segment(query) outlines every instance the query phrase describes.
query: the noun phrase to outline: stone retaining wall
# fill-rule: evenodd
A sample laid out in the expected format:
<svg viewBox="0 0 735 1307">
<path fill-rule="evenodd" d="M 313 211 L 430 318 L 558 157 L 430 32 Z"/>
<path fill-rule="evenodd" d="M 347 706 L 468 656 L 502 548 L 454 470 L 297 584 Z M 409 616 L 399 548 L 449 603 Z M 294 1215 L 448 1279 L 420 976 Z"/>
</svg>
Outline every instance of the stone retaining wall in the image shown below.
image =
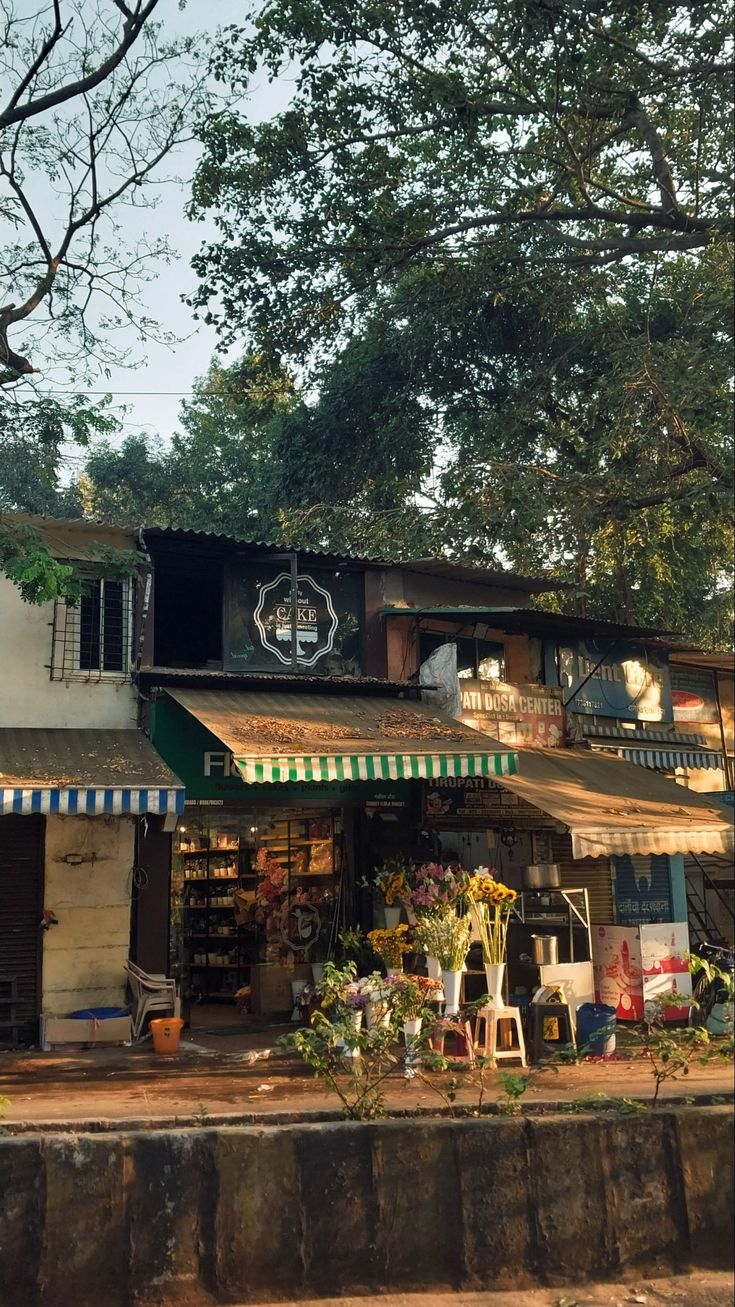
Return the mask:
<svg viewBox="0 0 735 1307">
<path fill-rule="evenodd" d="M 711 1106 L 620 1117 L 607 1115 L 245 1127 L 131 1133 L 7 1137 L 0 1140 L 0 1307 L 124 1307 L 176 1303 L 177 1307 L 387 1289 L 518 1287 L 590 1276 L 605 1277 L 635 1264 L 728 1264 L 733 1241 L 732 1109 Z"/>
</svg>

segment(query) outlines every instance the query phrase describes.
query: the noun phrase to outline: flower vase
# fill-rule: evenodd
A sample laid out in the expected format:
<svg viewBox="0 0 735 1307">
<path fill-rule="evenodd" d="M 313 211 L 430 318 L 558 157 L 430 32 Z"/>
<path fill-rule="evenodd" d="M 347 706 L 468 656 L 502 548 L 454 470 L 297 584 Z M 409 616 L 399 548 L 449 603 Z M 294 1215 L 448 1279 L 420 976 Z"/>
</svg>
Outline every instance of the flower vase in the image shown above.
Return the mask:
<svg viewBox="0 0 735 1307">
<path fill-rule="evenodd" d="M 414 927 L 417 925 L 417 916 L 411 904 L 407 902 L 404 902 L 403 907 L 406 913 L 406 916 L 409 926 Z"/>
<path fill-rule="evenodd" d="M 429 955 L 425 955 L 426 959 L 427 978 L 437 981 L 441 981 L 442 977 L 442 970 L 438 958 Z M 431 1001 L 444 1002 L 444 997 L 443 990 L 439 990 Z"/>
<path fill-rule="evenodd" d="M 394 977 L 403 974 L 403 968 L 399 966 L 400 967 L 390 966 L 386 966 L 386 971 L 387 977 Z"/>
<path fill-rule="evenodd" d="M 405 1018 L 403 1022 L 403 1030 L 405 1042 L 408 1043 L 416 1039 L 420 1033 L 422 1024 L 422 1018 Z"/>
<path fill-rule="evenodd" d="M 311 963 L 312 978 L 314 986 L 318 986 L 321 982 L 323 977 L 325 963 L 319 963 Z"/>
<path fill-rule="evenodd" d="M 503 986 L 506 963 L 492 964 L 485 963 L 486 982 L 489 997 L 488 1006 L 495 1009 L 503 1009 L 505 1005 L 503 997 Z"/>
<path fill-rule="evenodd" d="M 442 980 L 446 1003 L 445 1010 L 445 1015 L 449 1017 L 458 1015 L 462 978 L 462 970 L 452 971 L 442 970 Z"/>
<path fill-rule="evenodd" d="M 384 905 L 385 929 L 394 929 L 400 924 L 401 912 L 401 906 L 395 907 Z"/>
<path fill-rule="evenodd" d="M 388 1024 L 390 1019 L 390 1009 L 387 1003 L 381 999 L 373 999 L 368 1001 L 365 1010 L 366 1028 L 370 1030 L 382 1025 L 384 1026 Z"/>
<path fill-rule="evenodd" d="M 359 1057 L 360 1051 L 358 1047 L 354 1046 L 351 1047 L 347 1042 L 340 1040 L 337 1045 L 342 1053 L 344 1057 L 352 1058 Z M 348 1020 L 354 1029 L 355 1033 L 359 1032 L 362 1026 L 363 1014 L 363 1010 L 352 1010 L 348 1016 Z"/>
</svg>

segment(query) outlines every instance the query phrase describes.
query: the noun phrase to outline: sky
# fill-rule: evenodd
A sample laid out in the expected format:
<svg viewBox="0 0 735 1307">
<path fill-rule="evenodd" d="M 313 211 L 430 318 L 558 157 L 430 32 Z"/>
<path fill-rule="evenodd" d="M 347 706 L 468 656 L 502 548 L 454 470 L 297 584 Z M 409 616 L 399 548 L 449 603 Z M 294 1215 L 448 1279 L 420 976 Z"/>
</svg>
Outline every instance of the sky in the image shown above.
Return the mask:
<svg viewBox="0 0 735 1307">
<path fill-rule="evenodd" d="M 113 393 L 115 405 L 126 406 L 122 435 L 142 433 L 168 440 L 176 429 L 181 401 L 190 393 L 195 379 L 205 373 L 218 344 L 214 329 L 196 321 L 181 297 L 195 289 L 196 279 L 189 261 L 202 242 L 214 235 L 214 225 L 189 222 L 183 211 L 189 197 L 188 179 L 192 175 L 198 151 L 194 144 L 179 151 L 174 167 L 183 183 L 165 185 L 159 207 L 146 213 L 144 230 L 149 237 L 165 235 L 177 252 L 177 259 L 162 268 L 141 291 L 146 311 L 166 331 L 181 338 L 174 346 L 152 342 L 141 345 L 130 332 L 130 345 L 135 367 L 111 367 L 111 377 L 102 376 L 92 387 L 84 386 L 84 394 Z M 251 0 L 189 0 L 182 11 L 177 0 L 162 0 L 157 14 L 164 25 L 164 34 L 181 36 L 205 30 L 211 32 L 229 23 L 243 23 Z M 291 92 L 287 81 L 269 84 L 265 75 L 255 81 L 243 110 L 255 121 L 267 118 L 284 106 Z M 37 389 L 55 394 L 68 385 L 68 375 L 45 360 Z M 78 449 L 69 449 L 64 457 L 68 476 L 84 461 Z M 19 8 L 37 10 L 37 0 L 20 0 Z"/>
</svg>

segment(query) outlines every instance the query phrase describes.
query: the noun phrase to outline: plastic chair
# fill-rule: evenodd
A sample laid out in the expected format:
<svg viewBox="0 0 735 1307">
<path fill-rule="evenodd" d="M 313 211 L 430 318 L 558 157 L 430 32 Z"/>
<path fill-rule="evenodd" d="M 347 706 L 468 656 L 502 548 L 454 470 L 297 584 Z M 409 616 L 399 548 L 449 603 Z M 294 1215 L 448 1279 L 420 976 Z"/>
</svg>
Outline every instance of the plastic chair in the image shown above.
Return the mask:
<svg viewBox="0 0 735 1307">
<path fill-rule="evenodd" d="M 125 964 L 129 987 L 133 998 L 134 1010 L 132 1017 L 132 1039 L 139 1038 L 146 1017 L 152 1012 L 165 1013 L 178 1018 L 180 1014 L 180 1000 L 177 994 L 175 981 L 162 975 L 153 975 L 145 972 L 129 959 Z"/>
</svg>

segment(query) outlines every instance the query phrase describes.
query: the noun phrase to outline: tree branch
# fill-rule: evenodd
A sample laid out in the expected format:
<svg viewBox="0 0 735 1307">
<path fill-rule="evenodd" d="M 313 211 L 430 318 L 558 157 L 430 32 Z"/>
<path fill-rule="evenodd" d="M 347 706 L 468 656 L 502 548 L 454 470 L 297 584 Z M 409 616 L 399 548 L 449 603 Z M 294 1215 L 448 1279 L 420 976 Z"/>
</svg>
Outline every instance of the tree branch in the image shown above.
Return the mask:
<svg viewBox="0 0 735 1307">
<path fill-rule="evenodd" d="M 136 0 L 133 10 L 119 0 L 115 0 L 116 6 L 124 16 L 122 33 L 118 44 L 111 54 L 92 72 L 20 104 L 19 100 L 62 33 L 53 36 L 52 43 L 45 52 L 39 52 L 33 68 L 26 76 L 4 109 L 0 111 L 0 132 L 13 124 L 25 121 L 61 104 L 85 94 L 99 86 L 122 62 L 138 38 L 160 0 Z M 58 16 L 58 0 L 54 0 L 54 7 Z"/>
</svg>

